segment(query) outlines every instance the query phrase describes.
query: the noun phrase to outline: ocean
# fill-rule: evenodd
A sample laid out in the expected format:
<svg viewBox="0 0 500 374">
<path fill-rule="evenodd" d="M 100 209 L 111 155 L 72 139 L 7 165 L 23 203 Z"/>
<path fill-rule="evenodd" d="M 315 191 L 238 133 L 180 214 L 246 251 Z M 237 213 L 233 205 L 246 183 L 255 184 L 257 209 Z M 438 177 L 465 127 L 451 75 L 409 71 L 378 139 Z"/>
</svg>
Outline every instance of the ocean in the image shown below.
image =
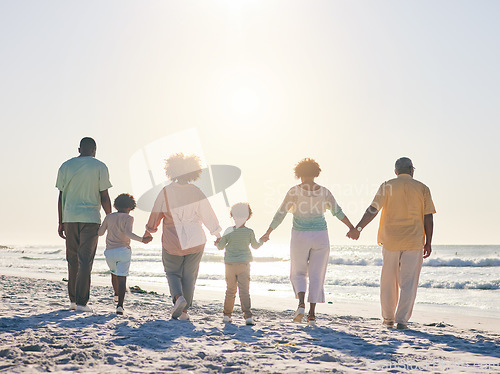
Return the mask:
<svg viewBox="0 0 500 374">
<path fill-rule="evenodd" d="M 425 260 L 420 279 L 416 304 L 429 304 L 439 306 L 455 306 L 475 308 L 494 314 L 500 313 L 500 246 L 492 245 L 436 245 L 430 258 Z M 381 248 L 377 246 L 351 245 L 332 245 L 325 285 L 327 302 L 344 302 L 365 300 L 379 302 L 379 280 L 382 262 Z M 20 275 L 33 273 L 44 274 L 51 279 L 68 277 L 64 246 L 13 246 L 1 247 L 0 266 L 0 274 Z M 278 245 L 270 242 L 254 251 L 254 261 L 251 266 L 251 294 L 258 294 L 294 297 L 289 279 L 289 250 L 287 245 Z M 133 254 L 128 285 L 132 286 L 136 283 L 145 283 L 153 284 L 159 288 L 164 287 L 164 293 L 169 294 L 161 260 L 161 248 L 157 245 L 147 245 L 137 244 L 133 247 Z M 224 292 L 225 288 L 223 256 L 223 252 L 207 245 L 201 265 L 197 285 Z M 93 278 L 109 279 L 109 271 L 103 254 L 104 248 L 99 246 L 93 268 Z"/>
</svg>

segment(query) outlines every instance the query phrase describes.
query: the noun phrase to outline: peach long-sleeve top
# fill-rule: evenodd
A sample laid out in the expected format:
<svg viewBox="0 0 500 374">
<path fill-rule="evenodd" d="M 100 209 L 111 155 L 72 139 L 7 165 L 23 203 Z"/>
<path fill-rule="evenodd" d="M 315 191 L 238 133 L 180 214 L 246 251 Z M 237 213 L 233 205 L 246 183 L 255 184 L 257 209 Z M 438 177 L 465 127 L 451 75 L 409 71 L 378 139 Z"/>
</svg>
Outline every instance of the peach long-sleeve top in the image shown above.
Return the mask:
<svg viewBox="0 0 500 374">
<path fill-rule="evenodd" d="M 203 251 L 207 240 L 202 225 L 205 225 L 212 235 L 217 235 L 222 231 L 217 218 L 207 198 L 199 188 L 191 184 L 181 184 L 177 182 L 173 182 L 163 188 L 158 195 L 146 226 L 146 230 L 151 233 L 156 232 L 159 225 L 163 220 L 162 244 L 163 250 L 172 255 L 186 255 Z"/>
</svg>

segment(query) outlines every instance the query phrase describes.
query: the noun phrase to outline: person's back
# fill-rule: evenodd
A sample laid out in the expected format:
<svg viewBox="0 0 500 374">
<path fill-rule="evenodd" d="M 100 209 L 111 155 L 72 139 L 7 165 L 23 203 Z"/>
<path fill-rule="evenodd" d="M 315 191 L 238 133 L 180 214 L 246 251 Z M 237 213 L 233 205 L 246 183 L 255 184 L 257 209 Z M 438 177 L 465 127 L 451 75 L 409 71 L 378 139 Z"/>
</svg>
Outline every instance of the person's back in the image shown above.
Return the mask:
<svg viewBox="0 0 500 374">
<path fill-rule="evenodd" d="M 221 249 L 225 248 L 224 263 L 245 262 L 249 262 L 253 261 L 253 257 L 249 247 L 250 245 L 255 249 L 259 248 L 262 244 L 256 240 L 255 235 L 253 230 L 245 226 L 240 227 L 231 227 L 227 229 L 218 244 L 218 248 Z"/>
<path fill-rule="evenodd" d="M 96 149 L 96 142 L 91 138 L 83 138 L 78 149 L 80 155 L 63 163 L 58 171 L 56 186 L 59 190 L 58 207 L 59 224 L 58 229 L 59 236 L 66 240 L 66 258 L 68 262 L 68 291 L 71 304 L 69 309 L 80 311 L 92 311 L 87 305 L 90 293 L 91 272 L 98 241 L 98 231 L 100 223 L 100 207 L 102 206 L 106 214 L 111 213 L 111 203 L 109 197 L 108 190 L 111 186 L 108 170 L 105 164 L 95 159 Z"/>
<path fill-rule="evenodd" d="M 172 182 L 165 187 L 165 191 L 166 191 L 170 208 L 176 210 L 182 210 L 184 211 L 189 209 L 192 207 L 196 207 L 198 203 L 206 198 L 202 191 L 195 185 L 190 183 L 186 183 Z"/>
<path fill-rule="evenodd" d="M 130 249 L 130 245 L 131 239 L 141 241 L 144 239 L 132 233 L 134 218 L 127 213 L 119 212 L 114 212 L 107 215 L 102 225 L 99 230 L 99 235 L 105 231 L 106 229 L 108 233 L 106 239 L 106 250 L 125 247 Z"/>
<path fill-rule="evenodd" d="M 155 232 L 160 221 L 163 220 L 163 227 L 162 240 L 163 248 L 169 253 L 175 255 L 183 255 L 195 253 L 203 251 L 206 241 L 206 236 L 202 226 L 203 223 L 213 234 L 220 231 L 219 223 L 207 198 L 198 187 L 190 183 L 181 183 L 174 181 L 161 190 L 156 200 L 149 220 L 146 229 L 150 232 Z"/>
<path fill-rule="evenodd" d="M 124 310 L 123 306 L 126 288 L 126 279 L 129 274 L 129 270 L 131 259 L 131 255 L 130 238 L 145 243 L 149 243 L 153 237 L 140 237 L 132 232 L 134 219 L 129 213 L 136 208 L 136 202 L 133 196 L 126 193 L 121 193 L 115 200 L 114 205 L 117 211 L 106 216 L 97 234 L 102 236 L 107 231 L 105 255 L 106 261 L 110 269 L 112 285 L 115 293 L 115 300 L 117 304 L 116 314 L 123 314 Z"/>
<path fill-rule="evenodd" d="M 397 160 L 395 164 L 395 172 L 398 177 L 382 183 L 369 207 L 356 227 L 348 233 L 349 237 L 356 240 L 363 229 L 381 210 L 381 216 L 378 235 L 378 242 L 382 249 L 383 261 L 380 284 L 380 295 L 383 323 L 387 327 L 392 328 L 396 322 L 396 328 L 406 328 L 412 313 L 417 291 L 420 273 L 422 267 L 423 259 L 429 257 L 432 251 L 433 217 L 435 210 L 429 188 L 422 183 L 413 179 L 415 169 L 411 160 L 405 156 Z"/>
<path fill-rule="evenodd" d="M 309 324 L 314 324 L 316 320 L 315 312 L 316 304 L 325 302 L 324 285 L 330 251 L 330 241 L 327 228 L 327 224 L 324 213 L 329 209 L 333 215 L 350 229 L 354 228 L 352 224 L 337 203 L 331 192 L 326 188 L 317 184 L 315 180 L 321 174 L 321 168 L 315 160 L 310 158 L 304 158 L 294 168 L 295 177 L 301 180 L 300 184 L 291 188 L 287 193 L 280 207 L 276 213 L 266 233 L 261 237 L 261 241 L 267 241 L 271 232 L 279 226 L 288 212 L 293 212 L 293 223 L 290 244 L 290 279 L 299 305 L 293 317 L 294 322 L 301 323 L 305 313 L 305 299 L 306 291 L 309 290 L 308 300 L 310 305 L 307 320 Z"/>
<path fill-rule="evenodd" d="M 201 162 L 198 156 L 179 153 L 170 156 L 165 163 L 165 174 L 172 183 L 163 188 L 159 193 L 153 206 L 146 228 L 145 236 L 150 237 L 155 232 L 162 221 L 162 261 L 167 278 L 173 303 L 172 319 L 189 320 L 188 310 L 192 304 L 197 276 L 206 241 L 206 237 L 202 225 L 206 226 L 211 234 L 219 238 L 221 229 L 216 216 L 208 200 L 199 188 L 191 184 L 200 178 L 202 171 Z"/>
<path fill-rule="evenodd" d="M 296 185 L 289 190 L 281 206 L 272 221 L 270 227 L 274 229 L 281 223 L 288 212 L 293 213 L 293 229 L 300 231 L 320 231 L 328 229 L 324 214 L 327 210 L 331 210 L 333 215 L 341 219 L 345 217 L 341 209 L 330 191 L 325 187 L 316 184 L 317 189 L 307 189 L 300 185 Z"/>
<path fill-rule="evenodd" d="M 100 212 L 101 202 L 100 191 L 110 188 L 108 171 L 106 165 L 102 162 L 89 155 L 84 157 L 74 157 L 65 162 L 61 165 L 56 185 L 62 192 L 63 212 L 64 222 L 77 222 L 100 223 Z"/>
<path fill-rule="evenodd" d="M 432 214 L 434 210 L 429 188 L 422 183 L 416 180 L 410 174 L 400 174 L 395 178 L 390 180 L 382 184 L 372 204 L 379 211 L 382 207 L 378 238 L 378 243 L 385 248 L 389 250 L 406 250 L 421 249 L 425 243 L 424 220 L 425 214 Z"/>
<path fill-rule="evenodd" d="M 247 325 L 253 325 L 254 323 L 252 316 L 250 294 L 249 295 L 250 272 L 250 263 L 253 259 L 249 246 L 251 245 L 255 250 L 264 244 L 262 241 L 257 241 L 253 230 L 245 226 L 246 221 L 252 216 L 252 211 L 248 203 L 237 203 L 231 207 L 230 214 L 235 223 L 235 226 L 228 228 L 220 239 L 215 242 L 218 249 L 225 249 L 225 277 L 227 286 L 224 304 L 223 315 L 224 313 L 223 323 L 232 323 L 231 315 L 233 311 L 236 292 L 239 288 L 239 293 L 241 305 Z"/>
</svg>

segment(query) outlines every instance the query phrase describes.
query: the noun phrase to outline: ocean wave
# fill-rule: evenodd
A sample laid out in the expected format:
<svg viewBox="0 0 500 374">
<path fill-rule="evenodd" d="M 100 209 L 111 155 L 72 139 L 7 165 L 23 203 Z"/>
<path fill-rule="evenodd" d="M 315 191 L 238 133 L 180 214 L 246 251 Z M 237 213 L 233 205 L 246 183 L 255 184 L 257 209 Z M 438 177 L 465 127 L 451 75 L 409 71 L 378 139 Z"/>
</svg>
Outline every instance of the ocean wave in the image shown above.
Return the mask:
<svg viewBox="0 0 500 374">
<path fill-rule="evenodd" d="M 424 261 L 423 266 L 436 267 L 500 267 L 500 258 L 487 258 L 471 260 L 459 259 L 460 258 L 445 259 L 438 258 L 434 259 L 428 259 Z M 331 257 L 328 264 L 352 266 L 382 266 L 383 262 L 382 258 L 374 258 L 370 259 L 358 258 L 341 258 Z"/>
<path fill-rule="evenodd" d="M 330 258 L 329 260 L 329 264 L 339 265 L 364 266 L 381 266 L 382 264 L 382 259 L 380 258 L 373 259 L 351 258 Z"/>
<path fill-rule="evenodd" d="M 281 258 L 275 257 L 253 257 L 254 262 L 282 262 L 289 261 L 289 260 Z"/>
<path fill-rule="evenodd" d="M 454 289 L 458 290 L 463 289 L 492 290 L 500 289 L 500 280 L 484 281 L 442 281 L 434 280 L 432 281 L 420 282 L 419 287 L 423 288 L 438 289 Z M 362 280 L 356 281 L 352 281 L 341 279 L 327 281 L 324 284 L 332 286 L 357 287 L 367 287 L 371 288 L 376 287 L 380 287 L 380 283 L 377 281 Z"/>
<path fill-rule="evenodd" d="M 442 267 L 500 267 L 500 258 L 488 258 L 473 260 L 465 260 L 457 258 L 449 259 L 442 259 L 436 258 L 438 259 L 429 259 L 424 262 L 423 266 Z"/>
<path fill-rule="evenodd" d="M 494 280 L 492 281 L 435 281 L 421 282 L 418 286 L 422 288 L 434 288 L 454 290 L 461 290 L 465 289 L 474 290 L 496 290 L 500 289 L 500 280 Z M 349 281 L 341 279 L 331 281 L 327 281 L 326 284 L 330 286 L 357 287 L 380 287 L 380 283 L 377 281 L 369 281 L 365 280 L 355 281 Z"/>
<path fill-rule="evenodd" d="M 205 253 L 202 258 L 202 262 L 215 262 L 220 263 L 224 261 L 224 255 L 221 251 L 221 254 L 215 254 Z M 273 256 L 265 257 L 260 257 L 254 256 L 253 259 L 254 262 L 263 262 L 261 263 L 270 262 L 279 262 L 288 261 L 284 259 L 279 257 L 271 257 Z"/>
<path fill-rule="evenodd" d="M 458 290 L 465 289 L 488 290 L 495 290 L 500 289 L 500 280 L 496 280 L 492 281 L 434 281 L 422 282 L 418 287 L 433 289 L 453 289 Z M 334 280 L 326 280 L 325 285 L 330 286 L 353 287 L 359 287 L 376 288 L 380 287 L 380 283 L 377 281 L 363 280 L 355 281 L 351 281 L 343 279 L 338 279 Z M 252 276 L 252 282 L 255 282 L 271 284 L 289 284 L 290 282 L 289 276 L 282 276 L 274 275 L 272 276 Z M 224 275 L 200 275 L 197 279 L 204 280 L 215 280 L 224 281 Z"/>
<path fill-rule="evenodd" d="M 58 250 L 46 252 L 42 253 L 45 254 L 50 255 L 54 254 L 58 254 L 62 252 L 64 250 L 60 249 Z"/>
<path fill-rule="evenodd" d="M 500 289 L 500 280 L 493 281 L 486 282 L 466 281 L 438 281 L 424 282 L 418 285 L 419 287 L 426 288 L 451 289 L 466 289 L 489 290 L 495 290 Z"/>
<path fill-rule="evenodd" d="M 99 275 L 107 275 L 111 274 L 111 272 L 108 268 L 108 270 L 95 271 L 94 269 L 92 272 L 92 274 Z"/>
<path fill-rule="evenodd" d="M 418 285 L 422 288 L 437 289 L 454 289 L 458 290 L 463 289 L 492 290 L 500 289 L 500 280 L 496 280 L 492 281 L 485 281 L 481 282 L 471 281 L 433 281 L 423 282 Z M 336 286 L 343 286 L 366 287 L 379 287 L 380 285 L 378 281 L 366 281 L 366 280 L 351 282 L 344 280 L 334 280 L 325 284 Z"/>
<path fill-rule="evenodd" d="M 257 276 L 251 275 L 251 281 L 254 282 L 264 283 L 271 284 L 290 284 L 290 279 L 288 275 L 286 276 L 272 275 L 274 276 Z M 225 274 L 218 275 L 220 274 L 203 274 L 198 276 L 198 280 L 216 280 L 225 281 Z"/>
<path fill-rule="evenodd" d="M 456 258 L 446 259 L 437 258 L 435 259 L 428 259 L 424 261 L 423 266 L 434 267 L 500 267 L 500 258 L 488 258 L 473 260 L 468 260 Z M 333 265 L 356 266 L 382 266 L 383 262 L 382 258 L 352 258 L 347 257 L 343 258 L 339 257 L 329 257 L 329 264 Z M 254 256 L 254 262 L 262 263 L 279 262 L 285 262 L 290 260 L 279 257 L 267 256 L 269 257 L 260 257 Z M 202 261 L 203 262 L 211 263 L 209 262 L 222 263 L 224 260 L 224 256 L 222 252 L 221 254 L 204 254 Z M 133 261 L 140 262 L 152 262 L 161 261 L 161 257 L 157 256 L 133 256 Z"/>
<path fill-rule="evenodd" d="M 148 257 L 144 257 L 134 256 L 133 252 L 132 255 L 132 262 L 151 262 L 149 263 L 161 262 L 162 260 L 161 256 Z M 102 257 L 105 259 L 105 256 Z"/>
</svg>

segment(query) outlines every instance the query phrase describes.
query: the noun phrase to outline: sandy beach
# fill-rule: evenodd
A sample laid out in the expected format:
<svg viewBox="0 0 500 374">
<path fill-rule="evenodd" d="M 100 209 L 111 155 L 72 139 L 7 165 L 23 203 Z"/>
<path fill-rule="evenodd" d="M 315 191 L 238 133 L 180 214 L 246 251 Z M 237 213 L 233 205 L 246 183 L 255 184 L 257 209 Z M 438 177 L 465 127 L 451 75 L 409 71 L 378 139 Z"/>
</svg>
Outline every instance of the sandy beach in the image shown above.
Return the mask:
<svg viewBox="0 0 500 374">
<path fill-rule="evenodd" d="M 498 318 L 429 308 L 417 308 L 409 330 L 386 329 L 381 326 L 377 305 L 368 303 L 352 304 L 325 304 L 318 307 L 318 322 L 316 326 L 290 323 L 296 301 L 262 296 L 252 298 L 257 324 L 246 327 L 237 305 L 232 324 L 222 324 L 222 300 L 224 290 L 211 290 L 198 286 L 190 322 L 170 320 L 170 298 L 159 290 L 142 289 L 153 293 L 128 292 L 125 300 L 126 314 L 118 317 L 114 311 L 111 287 L 100 282 L 92 286 L 90 303 L 95 313 L 78 313 L 68 310 L 66 283 L 62 281 L 1 275 L 0 280 L 1 287 L 0 322 L 0 372 L 13 373 L 38 372 L 60 372 L 111 373 L 134 372 L 252 373 L 363 372 L 422 372 L 479 373 L 500 372 L 500 338 Z"/>
</svg>

